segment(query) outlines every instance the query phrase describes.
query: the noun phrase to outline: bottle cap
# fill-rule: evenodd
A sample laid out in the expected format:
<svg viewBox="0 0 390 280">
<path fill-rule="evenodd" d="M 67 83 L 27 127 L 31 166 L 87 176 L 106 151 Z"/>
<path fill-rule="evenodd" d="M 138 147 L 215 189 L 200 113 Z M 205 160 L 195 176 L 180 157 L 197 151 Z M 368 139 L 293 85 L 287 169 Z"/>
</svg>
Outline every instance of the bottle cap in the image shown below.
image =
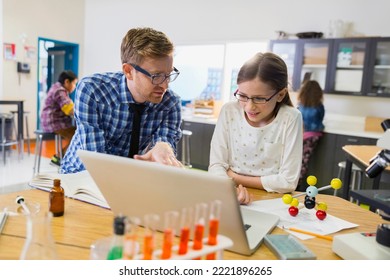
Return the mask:
<svg viewBox="0 0 390 280">
<path fill-rule="evenodd" d="M 124 216 L 116 216 L 114 220 L 114 233 L 118 235 L 124 235 L 125 231 L 125 221 L 126 217 Z"/>
<path fill-rule="evenodd" d="M 376 241 L 380 244 L 384 246 L 386 246 L 390 248 L 390 224 L 382 224 L 377 227 L 376 237 Z"/>
</svg>

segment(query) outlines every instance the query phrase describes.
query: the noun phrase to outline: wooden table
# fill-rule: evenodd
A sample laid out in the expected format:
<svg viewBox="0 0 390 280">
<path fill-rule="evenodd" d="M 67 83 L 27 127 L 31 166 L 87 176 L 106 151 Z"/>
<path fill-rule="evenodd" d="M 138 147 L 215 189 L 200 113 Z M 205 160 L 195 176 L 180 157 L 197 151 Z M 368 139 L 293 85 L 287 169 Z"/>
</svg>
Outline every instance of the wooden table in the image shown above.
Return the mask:
<svg viewBox="0 0 390 280">
<path fill-rule="evenodd" d="M 343 182 L 343 198 L 348 200 L 350 196 L 349 192 L 349 188 L 351 180 L 352 165 L 353 163 L 364 170 L 370 165 L 370 161 L 382 148 L 377 146 L 367 145 L 347 145 L 342 148 L 346 155 L 346 164 Z M 384 171 L 373 179 L 373 189 L 378 189 L 380 184 L 381 179 L 385 179 L 386 181 L 390 180 L 390 165 Z"/>
<path fill-rule="evenodd" d="M 359 204 L 362 203 L 367 204 L 370 206 L 370 210 L 372 211 L 381 210 L 390 215 L 390 190 L 388 189 L 375 189 L 373 190 L 352 190 L 350 193 L 352 198 L 353 197 Z"/>
<path fill-rule="evenodd" d="M 59 256 L 62 259 L 89 259 L 90 247 L 96 240 L 112 235 L 113 213 L 109 210 L 72 199 L 66 199 L 65 212 L 65 216 L 53 218 L 52 223 L 52 230 Z M 340 218 L 359 225 L 359 227 L 351 229 L 343 230 L 340 234 L 356 232 L 375 232 L 377 225 L 383 222 L 379 215 L 363 209 L 339 197 L 319 194 L 318 199 L 326 202 L 329 208 L 328 213 Z M 11 216 L 8 219 L 0 236 L 0 259 L 18 259 L 24 244 L 26 235 L 26 221 L 24 216 Z M 48 207 L 48 193 L 40 190 L 33 189 L 2 195 L 0 197 L 0 209 L 8 205 L 13 204 L 17 195 L 23 195 L 27 201 L 35 201 L 40 203 L 41 207 L 41 211 L 47 211 Z M 330 241 L 317 238 L 301 241 L 306 245 L 316 254 L 318 259 L 329 260 L 340 259 L 337 255 L 333 253 L 331 248 L 332 244 Z M 225 251 L 223 257 L 230 260 L 249 259 L 253 260 L 260 259 L 276 259 L 275 255 L 263 244 L 252 256 L 244 256 L 229 251 Z M 264 191 L 256 190 L 251 190 L 254 196 L 255 200 L 277 198 L 281 197 L 281 194 L 268 193 Z M 285 233 L 281 228 L 275 228 L 272 233 Z M 157 244 L 161 244 L 161 234 L 158 233 Z"/>
</svg>

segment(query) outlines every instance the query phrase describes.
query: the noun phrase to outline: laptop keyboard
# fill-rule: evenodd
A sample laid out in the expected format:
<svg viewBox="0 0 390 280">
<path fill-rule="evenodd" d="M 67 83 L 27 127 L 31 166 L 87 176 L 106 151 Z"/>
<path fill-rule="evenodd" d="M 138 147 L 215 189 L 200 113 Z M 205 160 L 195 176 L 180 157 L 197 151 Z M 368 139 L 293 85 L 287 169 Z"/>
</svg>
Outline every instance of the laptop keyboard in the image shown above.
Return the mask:
<svg viewBox="0 0 390 280">
<path fill-rule="evenodd" d="M 246 232 L 247 230 L 252 226 L 248 224 L 244 224 L 244 228 Z"/>
</svg>

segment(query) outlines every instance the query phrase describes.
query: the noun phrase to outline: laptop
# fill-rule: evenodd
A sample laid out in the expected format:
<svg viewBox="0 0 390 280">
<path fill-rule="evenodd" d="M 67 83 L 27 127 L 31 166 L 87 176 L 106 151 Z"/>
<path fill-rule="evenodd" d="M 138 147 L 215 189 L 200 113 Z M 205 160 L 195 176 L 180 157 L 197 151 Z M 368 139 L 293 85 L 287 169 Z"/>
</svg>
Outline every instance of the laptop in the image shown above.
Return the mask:
<svg viewBox="0 0 390 280">
<path fill-rule="evenodd" d="M 219 229 L 219 234 L 225 235 L 233 241 L 233 245 L 227 250 L 244 255 L 250 255 L 255 252 L 262 242 L 265 235 L 273 230 L 279 220 L 278 216 L 241 207 L 236 196 L 236 190 L 232 180 L 211 174 L 205 171 L 168 166 L 153 162 L 149 162 L 89 151 L 79 150 L 78 154 L 90 174 L 111 208 L 115 215 L 122 214 L 131 217 L 138 217 L 142 221 L 145 214 L 156 214 L 160 216 L 160 223 L 158 230 L 163 230 L 165 212 L 174 210 L 180 213 L 183 208 L 193 207 L 200 202 L 209 204 L 213 201 L 218 200 L 222 201 Z M 206 226 L 205 235 L 209 232 Z"/>
</svg>

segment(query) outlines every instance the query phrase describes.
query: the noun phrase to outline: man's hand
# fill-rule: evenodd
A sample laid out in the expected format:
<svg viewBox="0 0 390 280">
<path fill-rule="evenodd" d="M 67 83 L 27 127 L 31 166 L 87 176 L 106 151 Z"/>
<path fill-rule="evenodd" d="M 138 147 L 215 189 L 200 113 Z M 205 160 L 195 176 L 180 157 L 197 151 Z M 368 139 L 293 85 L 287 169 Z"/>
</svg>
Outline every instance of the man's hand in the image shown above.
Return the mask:
<svg viewBox="0 0 390 280">
<path fill-rule="evenodd" d="M 169 144 L 164 142 L 158 142 L 154 147 L 145 154 L 143 155 L 134 155 L 134 159 L 142 160 L 147 161 L 152 161 L 172 166 L 183 167 L 182 163 L 177 160 L 174 154 L 173 150 Z"/>
</svg>

